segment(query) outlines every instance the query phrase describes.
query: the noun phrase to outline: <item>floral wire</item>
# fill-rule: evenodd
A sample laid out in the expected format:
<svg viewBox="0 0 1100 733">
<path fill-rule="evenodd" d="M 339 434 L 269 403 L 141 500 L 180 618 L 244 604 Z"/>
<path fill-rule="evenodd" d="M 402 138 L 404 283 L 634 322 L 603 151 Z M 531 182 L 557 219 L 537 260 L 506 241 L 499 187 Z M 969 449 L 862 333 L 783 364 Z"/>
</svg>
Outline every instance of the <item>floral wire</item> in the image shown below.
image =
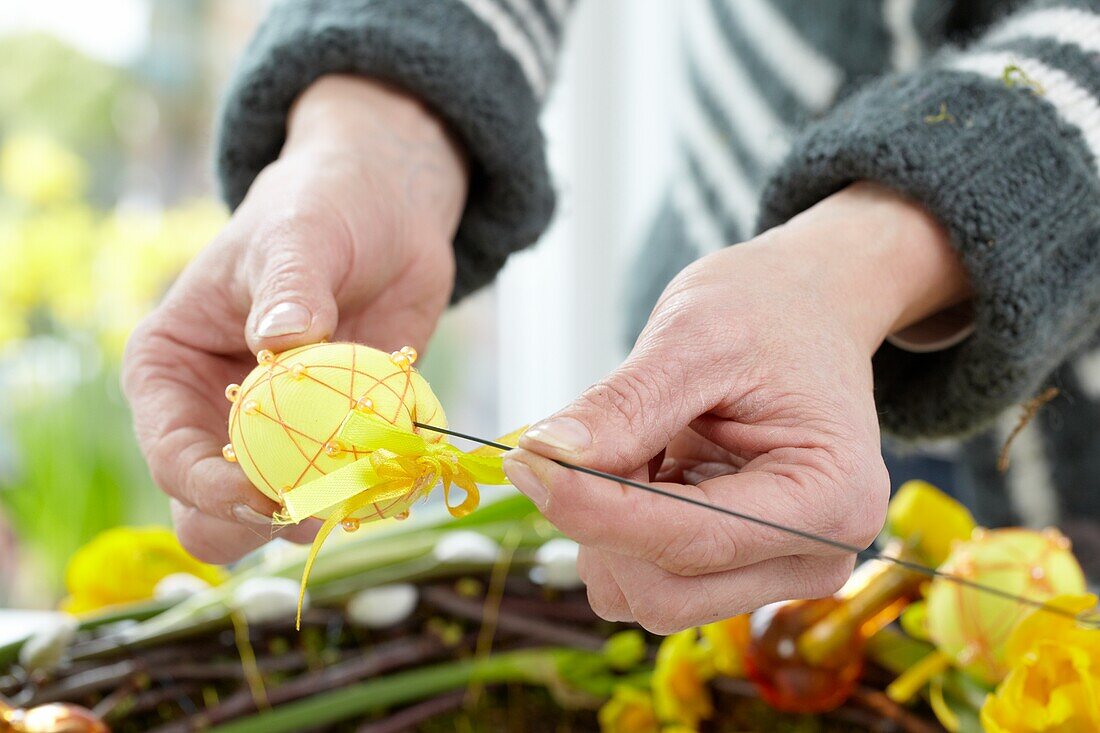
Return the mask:
<svg viewBox="0 0 1100 733">
<path fill-rule="evenodd" d="M 1100 630 L 1100 614 L 1094 610 L 1075 613 L 1051 604 L 1008 592 L 996 587 L 900 558 L 878 551 L 870 550 L 788 526 L 769 520 L 691 497 L 677 494 L 659 487 L 583 466 L 552 458 L 555 463 L 565 468 L 710 510 L 780 531 L 851 553 L 892 563 L 908 570 L 934 578 L 938 578 L 1043 611 L 1072 619 L 1084 626 Z M 415 422 L 416 427 L 475 442 L 505 451 L 511 451 L 512 447 L 500 443 L 446 428 Z"/>
</svg>

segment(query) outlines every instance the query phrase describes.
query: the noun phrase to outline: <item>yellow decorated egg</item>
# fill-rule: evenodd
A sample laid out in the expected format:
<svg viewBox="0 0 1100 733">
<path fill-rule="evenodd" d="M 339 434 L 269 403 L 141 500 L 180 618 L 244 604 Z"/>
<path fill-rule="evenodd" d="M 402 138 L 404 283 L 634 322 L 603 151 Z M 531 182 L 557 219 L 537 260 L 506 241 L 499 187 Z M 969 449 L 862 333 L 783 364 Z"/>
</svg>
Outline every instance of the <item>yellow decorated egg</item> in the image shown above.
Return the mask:
<svg viewBox="0 0 1100 733">
<path fill-rule="evenodd" d="M 939 570 L 1015 595 L 1041 602 L 1062 594 L 1078 595 L 1085 592 L 1085 578 L 1065 536 L 1053 529 L 1038 531 L 1019 528 L 994 530 L 977 529 L 970 540 L 956 544 Z M 949 655 L 964 670 L 992 685 L 1007 674 L 1004 646 L 1013 628 L 1033 609 L 1014 600 L 965 586 L 944 578 L 936 578 L 927 591 L 926 625 L 929 636 L 941 651 Z"/>
<path fill-rule="evenodd" d="M 229 419 L 229 443 L 224 450 L 226 459 L 237 462 L 254 486 L 280 504 L 282 495 L 371 454 L 370 447 L 345 445 L 337 436 L 351 412 L 358 410 L 376 415 L 400 430 L 420 435 L 428 444 L 443 441 L 442 434 L 415 428 L 414 421 L 445 427 L 444 410 L 425 379 L 413 368 L 417 353 L 408 347 L 392 354 L 354 343 L 319 343 L 276 354 L 260 351 L 257 366 L 240 385 L 229 385 L 225 394 L 232 403 Z M 372 504 L 359 510 L 352 518 L 381 518 L 402 513 L 408 503 L 394 500 Z M 316 516 L 327 517 L 332 511 L 326 510 Z"/>
</svg>

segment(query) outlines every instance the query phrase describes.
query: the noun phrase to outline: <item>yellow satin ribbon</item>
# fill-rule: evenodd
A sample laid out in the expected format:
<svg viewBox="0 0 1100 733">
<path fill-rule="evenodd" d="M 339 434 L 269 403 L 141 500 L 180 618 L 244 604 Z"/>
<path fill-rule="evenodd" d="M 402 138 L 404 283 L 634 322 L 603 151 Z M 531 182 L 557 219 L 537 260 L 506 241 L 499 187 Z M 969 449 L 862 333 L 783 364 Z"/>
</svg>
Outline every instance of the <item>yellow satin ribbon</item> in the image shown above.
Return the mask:
<svg viewBox="0 0 1100 733">
<path fill-rule="evenodd" d="M 336 526 L 371 504 L 398 499 L 407 507 L 430 492 L 437 483 L 442 482 L 446 507 L 453 517 L 460 518 L 475 510 L 479 503 L 478 484 L 504 484 L 509 482 L 502 469 L 502 451 L 491 446 L 465 452 L 445 442 L 432 442 L 415 433 L 400 429 L 373 413 L 356 410 L 351 411 L 336 435 L 341 444 L 368 453 L 365 457 L 283 494 L 284 510 L 275 519 L 282 523 L 296 523 L 327 510 L 332 510 L 321 526 L 308 554 L 301 583 L 296 624 L 300 629 L 301 613 L 308 578 L 320 548 Z M 452 505 L 449 498 L 452 485 L 462 488 L 467 496 L 460 504 Z M 506 445 L 515 446 L 522 432 L 522 428 L 496 440 Z"/>
</svg>

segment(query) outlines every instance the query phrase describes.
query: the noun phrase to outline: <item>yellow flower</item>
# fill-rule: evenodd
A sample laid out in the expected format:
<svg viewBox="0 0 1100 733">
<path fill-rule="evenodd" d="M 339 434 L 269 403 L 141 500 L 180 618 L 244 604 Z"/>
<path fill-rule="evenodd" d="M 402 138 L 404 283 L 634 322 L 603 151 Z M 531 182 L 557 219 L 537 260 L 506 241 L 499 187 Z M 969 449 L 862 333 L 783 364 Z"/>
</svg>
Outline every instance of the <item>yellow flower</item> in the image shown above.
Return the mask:
<svg viewBox="0 0 1100 733">
<path fill-rule="evenodd" d="M 66 585 L 70 595 L 62 604 L 64 610 L 75 614 L 91 612 L 105 607 L 151 599 L 158 581 L 172 574 L 189 573 L 212 585 L 220 584 L 226 577 L 224 569 L 194 560 L 182 547 L 171 530 L 160 527 L 118 527 L 103 532 L 74 553 L 66 570 Z"/>
<path fill-rule="evenodd" d="M 599 710 L 598 717 L 601 733 L 659 733 L 660 728 L 656 715 L 652 697 L 648 692 L 627 686 L 619 686 L 614 691 L 613 695 Z"/>
<path fill-rule="evenodd" d="M 913 544 L 915 550 L 920 553 L 925 561 L 934 566 L 946 561 L 954 541 L 969 539 L 976 525 L 972 515 L 966 507 L 931 484 L 917 480 L 911 480 L 902 485 L 890 502 L 887 515 L 886 529 L 890 534 Z"/>
<path fill-rule="evenodd" d="M 652 678 L 652 685 L 657 714 L 661 720 L 695 727 L 702 720 L 708 719 L 713 713 L 713 705 L 707 683 L 714 675 L 714 669 L 707 651 L 698 642 L 698 629 L 688 629 L 665 638 L 659 649 Z"/>
<path fill-rule="evenodd" d="M 1013 631 L 1006 646 L 1006 656 L 1010 666 L 1009 674 L 986 700 L 981 711 L 981 722 L 986 733 L 1074 733 L 1078 731 L 1100 731 L 1100 631 L 1079 626 L 1071 619 L 1037 610 L 1022 621 Z M 1094 596 L 1062 596 L 1050 602 L 1075 613 L 1094 607 L 1098 598 Z"/>
<path fill-rule="evenodd" d="M 87 175 L 86 165 L 80 157 L 47 136 L 30 133 L 21 133 L 8 136 L 0 150 L 0 186 L 12 197 L 34 205 L 43 205 L 73 200 L 82 193 Z"/>
<path fill-rule="evenodd" d="M 700 627 L 704 647 L 710 655 L 711 662 L 716 672 L 731 677 L 743 677 L 745 673 L 743 655 L 750 641 L 749 614 L 744 614 Z"/>
<path fill-rule="evenodd" d="M 124 209 L 112 212 L 98 227 L 96 253 L 90 271 L 96 294 L 95 315 L 101 343 L 110 354 L 118 356 L 135 324 L 153 307 L 193 255 L 213 238 L 226 220 L 225 209 L 214 201 L 196 200 L 166 211 Z"/>
</svg>

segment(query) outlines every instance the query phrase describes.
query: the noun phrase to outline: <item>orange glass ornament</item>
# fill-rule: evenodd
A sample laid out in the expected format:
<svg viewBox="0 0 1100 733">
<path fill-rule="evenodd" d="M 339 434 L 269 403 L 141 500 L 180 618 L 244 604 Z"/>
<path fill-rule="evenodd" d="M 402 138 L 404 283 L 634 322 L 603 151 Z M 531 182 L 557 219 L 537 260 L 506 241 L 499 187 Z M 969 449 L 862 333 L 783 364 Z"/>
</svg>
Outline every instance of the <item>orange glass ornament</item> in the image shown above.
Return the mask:
<svg viewBox="0 0 1100 733">
<path fill-rule="evenodd" d="M 751 640 L 744 656 L 746 674 L 762 698 L 775 709 L 788 712 L 813 713 L 834 709 L 848 698 L 863 669 L 862 640 L 853 635 L 844 636 L 844 646 L 830 659 L 823 663 L 813 664 L 804 659 L 798 650 L 798 640 L 806 630 L 842 605 L 843 601 L 831 596 L 825 599 L 789 602 L 765 607 L 753 613 L 750 619 Z"/>
<path fill-rule="evenodd" d="M 52 703 L 24 710 L 8 707 L 0 703 L 0 733 L 110 733 L 109 729 L 94 713 L 80 706 L 67 703 Z"/>
<path fill-rule="evenodd" d="M 745 653 L 746 673 L 763 699 L 779 711 L 800 713 L 818 713 L 834 709 L 843 703 L 855 688 L 863 669 L 863 648 L 868 638 L 898 617 L 904 608 L 918 596 L 923 576 L 888 562 L 872 561 L 860 567 L 841 591 L 829 598 L 772 604 L 757 611 L 750 617 L 750 643 Z"/>
</svg>

